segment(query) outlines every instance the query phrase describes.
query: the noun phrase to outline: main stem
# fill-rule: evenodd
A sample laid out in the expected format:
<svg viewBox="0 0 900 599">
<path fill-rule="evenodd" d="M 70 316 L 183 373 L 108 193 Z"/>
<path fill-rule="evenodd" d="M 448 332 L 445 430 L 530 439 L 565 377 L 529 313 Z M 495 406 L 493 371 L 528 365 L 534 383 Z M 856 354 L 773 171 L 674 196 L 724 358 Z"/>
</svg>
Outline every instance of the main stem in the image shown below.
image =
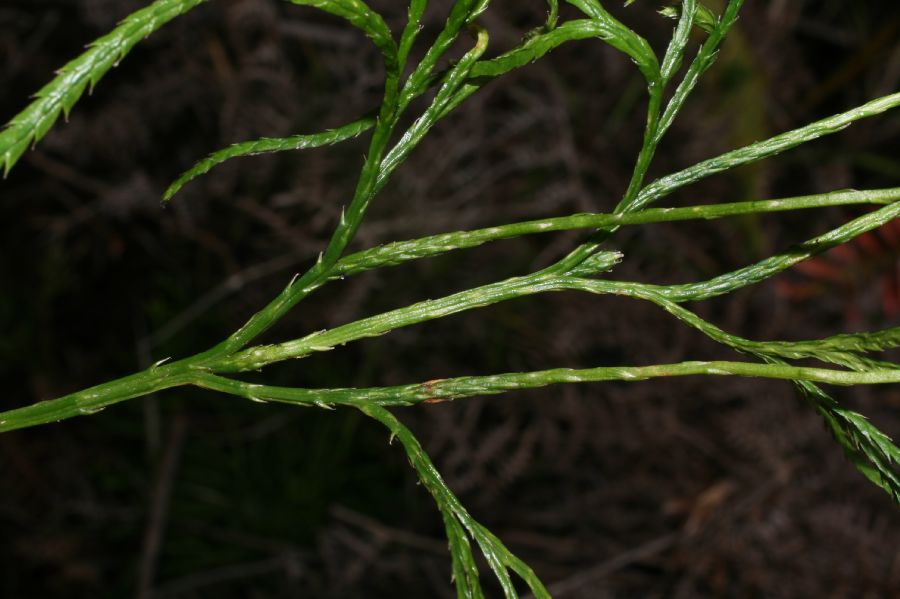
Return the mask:
<svg viewBox="0 0 900 599">
<path fill-rule="evenodd" d="M 62 420 L 77 416 L 94 414 L 113 404 L 173 387 L 187 385 L 194 381 L 194 371 L 188 367 L 187 361 L 178 362 L 150 368 L 141 372 L 54 399 L 40 402 L 0 414 L 0 433 Z"/>
<path fill-rule="evenodd" d="M 410 306 L 271 348 L 259 355 L 254 355 L 256 348 L 223 356 L 221 366 L 229 370 L 240 370 L 262 357 L 300 357 L 360 338 L 384 333 L 392 329 L 514 297 L 558 289 L 571 289 L 599 293 L 620 293 L 642 297 L 647 294 L 678 302 L 726 293 L 770 276 L 813 254 L 848 240 L 900 216 L 900 188 L 882 190 L 837 192 L 800 198 L 668 209 L 658 208 L 617 215 L 580 215 L 493 227 L 476 231 L 451 233 L 379 247 L 350 255 L 339 261 L 333 270 L 347 275 L 512 236 L 572 228 L 646 223 L 689 218 L 715 218 L 745 213 L 749 210 L 770 211 L 861 203 L 890 204 L 881 209 L 858 218 L 787 253 L 771 257 L 755 265 L 702 282 L 664 287 L 646 284 L 594 280 L 560 275 L 545 271 L 467 291 L 443 299 Z M 0 432 L 42 424 L 94 412 L 121 401 L 174 386 L 189 384 L 198 371 L 196 356 L 168 364 L 55 399 L 0 413 Z"/>
</svg>

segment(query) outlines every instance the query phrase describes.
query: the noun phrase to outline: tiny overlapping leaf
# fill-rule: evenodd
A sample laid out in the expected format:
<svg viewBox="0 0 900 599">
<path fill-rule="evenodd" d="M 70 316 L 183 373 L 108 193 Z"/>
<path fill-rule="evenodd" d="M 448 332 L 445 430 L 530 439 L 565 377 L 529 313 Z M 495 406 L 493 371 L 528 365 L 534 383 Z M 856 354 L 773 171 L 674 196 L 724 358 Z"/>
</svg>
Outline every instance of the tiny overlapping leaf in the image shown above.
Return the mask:
<svg viewBox="0 0 900 599">
<path fill-rule="evenodd" d="M 719 21 L 719 17 L 713 10 L 701 3 L 697 3 L 697 10 L 693 24 L 704 32 L 709 33 L 713 32 Z M 682 11 L 682 7 L 677 5 L 662 8 L 659 12 L 663 16 L 674 19 L 680 18 Z"/>
</svg>

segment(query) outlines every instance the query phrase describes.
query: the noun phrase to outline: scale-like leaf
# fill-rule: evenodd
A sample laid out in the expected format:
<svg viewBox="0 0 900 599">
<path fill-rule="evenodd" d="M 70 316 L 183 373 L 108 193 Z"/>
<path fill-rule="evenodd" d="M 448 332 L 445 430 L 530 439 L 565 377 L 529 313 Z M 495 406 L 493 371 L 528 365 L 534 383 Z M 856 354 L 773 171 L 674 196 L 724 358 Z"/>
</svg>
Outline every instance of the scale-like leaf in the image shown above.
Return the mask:
<svg viewBox="0 0 900 599">
<path fill-rule="evenodd" d="M 697 3 L 697 11 L 692 24 L 707 33 L 712 33 L 719 21 L 718 15 L 713 10 L 701 3 Z M 680 6 L 676 5 L 662 8 L 659 13 L 666 17 L 676 19 L 680 18 L 682 11 Z"/>
<path fill-rule="evenodd" d="M 557 24 L 558 20 L 558 16 L 559 8 L 558 0 L 548 0 L 548 17 L 545 26 L 546 30 L 551 30 L 555 28 Z"/>
</svg>

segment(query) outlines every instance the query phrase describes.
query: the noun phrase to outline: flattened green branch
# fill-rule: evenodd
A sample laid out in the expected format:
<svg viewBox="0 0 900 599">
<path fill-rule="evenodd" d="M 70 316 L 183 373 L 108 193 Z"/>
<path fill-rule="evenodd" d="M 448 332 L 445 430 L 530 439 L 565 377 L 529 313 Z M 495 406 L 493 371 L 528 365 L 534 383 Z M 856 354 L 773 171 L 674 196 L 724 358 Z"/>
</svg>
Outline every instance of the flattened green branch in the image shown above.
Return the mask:
<svg viewBox="0 0 900 599">
<path fill-rule="evenodd" d="M 136 44 L 176 17 L 189 11 L 207 0 L 157 0 L 150 5 L 126 17 L 113 31 L 91 43 L 87 51 L 61 68 L 55 78 L 35 93 L 35 101 L 14 117 L 0 135 L 0 159 L 5 177 L 27 148 L 43 138 L 62 113 L 66 117 L 86 89 L 92 90 L 100 79 L 123 59 Z"/>
<path fill-rule="evenodd" d="M 383 424 L 402 445 L 411 464 L 418 474 L 421 482 L 433 497 L 444 518 L 453 555 L 454 567 L 458 588 L 462 596 L 483 597 L 476 566 L 473 559 L 467 535 L 479 546 L 489 566 L 501 584 L 505 597 L 515 599 L 518 595 L 509 573 L 511 569 L 524 581 L 537 599 L 550 599 L 549 593 L 530 567 L 509 551 L 499 539 L 472 517 L 446 484 L 415 436 L 390 412 L 377 404 L 362 403 L 355 406 L 362 412 Z"/>
<path fill-rule="evenodd" d="M 645 187 L 637 197 L 633 208 L 641 208 L 680 188 L 718 173 L 767 158 L 819 138 L 839 132 L 857 121 L 879 115 L 900 106 L 900 92 L 871 101 L 850 110 L 799 128 L 704 161 L 681 171 L 661 178 Z"/>
<path fill-rule="evenodd" d="M 291 387 L 276 387 L 246 383 L 208 373 L 197 373 L 194 379 L 196 385 L 213 390 L 259 400 L 322 406 L 348 405 L 353 406 L 372 404 L 383 406 L 407 406 L 425 402 L 446 401 L 470 397 L 499 394 L 511 391 L 533 389 L 557 384 L 613 381 L 636 382 L 655 378 L 693 376 L 733 376 L 816 382 L 839 386 L 886 384 L 900 384 L 900 369 L 861 372 L 749 362 L 719 361 L 689 361 L 678 363 L 643 366 L 614 366 L 583 369 L 559 368 L 523 373 L 506 373 L 484 376 L 471 376 L 435 380 L 417 384 L 360 389 L 302 389 Z"/>
<path fill-rule="evenodd" d="M 900 200 L 900 188 L 859 191 L 852 190 L 783 199 L 702 205 L 678 208 L 652 208 L 632 213 L 606 214 L 580 214 L 515 223 L 473 230 L 452 232 L 406 241 L 394 242 L 346 256 L 336 266 L 331 278 L 338 278 L 381 267 L 398 265 L 412 260 L 434 256 L 455 250 L 473 248 L 489 242 L 526 235 L 578 229 L 604 229 L 614 227 L 699 219 L 709 220 L 733 216 L 857 204 L 890 204 Z"/>
<path fill-rule="evenodd" d="M 326 331 L 317 332 L 300 339 L 274 345 L 253 347 L 216 360 L 204 362 L 202 367 L 221 372 L 232 372 L 258 369 L 275 362 L 304 357 L 318 351 L 325 351 L 358 339 L 379 336 L 395 329 L 528 295 L 566 289 L 590 290 L 591 285 L 605 286 L 606 282 L 596 282 L 573 276 L 576 265 L 568 271 L 560 272 L 553 267 L 522 277 L 517 277 L 471 289 L 436 300 L 429 300 L 360 320 Z M 675 302 L 700 300 L 726 293 L 768 278 L 807 258 L 873 229 L 900 215 L 900 202 L 893 203 L 859 218 L 805 243 L 798 249 L 771 257 L 758 263 L 706 281 L 682 285 L 663 286 L 622 282 L 614 283 L 624 289 L 629 286 L 646 289 Z M 395 245 L 389 250 L 392 254 L 359 254 L 347 257 L 348 272 L 357 272 L 364 267 L 371 268 L 374 260 L 394 263 L 422 256 L 409 248 Z M 443 244 L 423 244 L 419 246 L 435 253 L 448 250 L 448 238 L 443 238 Z M 663 209 L 654 215 L 664 217 L 678 210 L 689 212 L 695 209 Z M 864 198 L 869 192 L 839 192 L 849 194 L 851 198 Z M 487 229 L 483 235 L 499 236 L 503 229 Z M 599 266 L 596 272 L 602 272 L 615 264 L 611 262 Z M 539 223 L 524 226 L 533 230 L 546 223 Z M 886 197 L 893 197 L 894 191 L 887 191 Z M 631 217 L 614 215 L 618 219 L 635 218 Z"/>
<path fill-rule="evenodd" d="M 362 0 L 287 0 L 294 4 L 314 7 L 344 19 L 357 28 L 365 33 L 382 53 L 389 76 L 398 76 L 398 48 L 388 27 L 381 16 L 373 10 Z"/>
<path fill-rule="evenodd" d="M 214 167 L 232 158 L 291 150 L 309 149 L 338 143 L 357 136 L 373 127 L 375 122 L 375 118 L 367 117 L 339 128 L 316 134 L 298 135 L 282 138 L 264 138 L 256 140 L 238 143 L 213 153 L 206 158 L 198 162 L 175 180 L 163 194 L 163 200 L 168 201 L 185 185 L 195 178 L 209 172 Z"/>
</svg>

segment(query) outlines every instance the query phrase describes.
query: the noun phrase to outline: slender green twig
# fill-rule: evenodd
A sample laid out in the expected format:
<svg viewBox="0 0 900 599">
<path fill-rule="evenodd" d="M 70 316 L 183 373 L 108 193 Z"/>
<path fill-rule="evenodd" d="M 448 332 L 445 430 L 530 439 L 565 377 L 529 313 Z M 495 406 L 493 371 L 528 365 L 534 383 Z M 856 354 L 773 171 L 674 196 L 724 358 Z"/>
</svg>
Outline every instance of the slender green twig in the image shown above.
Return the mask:
<svg viewBox="0 0 900 599">
<path fill-rule="evenodd" d="M 245 142 L 215 153 L 185 172 L 165 193 L 167 199 L 189 180 L 236 156 L 330 145 L 372 130 L 355 188 L 318 260 L 232 335 L 205 352 L 59 398 L 0 413 L 0 433 L 97 412 L 113 404 L 172 387 L 189 385 L 250 399 L 320 407 L 351 406 L 384 425 L 400 441 L 410 461 L 441 512 L 449 543 L 458 598 L 484 597 L 473 549 L 478 547 L 508 599 L 518 597 L 512 574 L 518 575 L 539 599 L 550 597 L 535 573 L 468 513 L 448 487 L 416 439 L 387 408 L 570 383 L 639 380 L 678 376 L 743 376 L 793 381 L 824 421 L 857 469 L 900 501 L 900 449 L 859 414 L 841 406 L 816 385 L 898 384 L 900 366 L 869 354 L 900 346 L 900 328 L 800 341 L 753 341 L 727 332 L 680 304 L 715 297 L 758 283 L 806 259 L 900 217 L 900 188 L 863 191 L 849 190 L 777 200 L 713 204 L 678 208 L 646 208 L 675 190 L 712 175 L 767 158 L 900 106 L 900 93 L 887 95 L 845 112 L 704 161 L 646 184 L 647 175 L 660 143 L 736 22 L 744 0 L 729 0 L 720 17 L 695 0 L 684 0 L 666 13 L 680 18 L 661 60 L 644 38 L 613 17 L 598 0 L 566 0 L 587 18 L 559 22 L 558 0 L 547 0 L 547 22 L 512 49 L 487 60 L 488 31 L 475 22 L 490 0 L 457 0 L 450 6 L 446 21 L 418 61 L 410 65 L 428 0 L 410 0 L 405 24 L 397 40 L 383 17 L 361 0 L 289 0 L 337 15 L 369 37 L 381 53 L 385 70 L 383 97 L 370 117 L 324 133 Z M 643 140 L 627 186 L 612 213 L 559 216 L 395 242 L 345 255 L 374 200 L 393 174 L 440 121 L 491 80 L 544 57 L 564 43 L 596 38 L 630 57 L 647 82 L 648 100 Z M 716 361 L 577 369 L 564 368 L 434 380 L 418 384 L 362 389 L 301 389 L 254 384 L 222 376 L 312 354 L 395 329 L 529 295 L 562 290 L 619 295 L 651 302 L 728 349 L 739 351 L 757 362 Z M 593 230 L 589 238 L 556 263 L 542 270 L 395 309 L 274 345 L 246 347 L 306 297 L 330 281 L 361 272 L 519 236 L 575 229 Z M 622 260 L 622 253 L 600 249 L 619 227 L 856 204 L 882 206 L 809 241 L 740 269 L 703 281 L 666 286 L 598 278 Z M 159 0 L 134 13 L 62 70 L 0 134 L 0 162 L 7 173 L 30 145 L 41 139 L 56 121 L 142 38 L 205 0 Z M 673 92 L 668 92 L 682 66 L 691 31 L 697 24 L 708 34 Z M 446 56 L 467 30 L 476 41 L 459 59 L 448 61 Z M 790 360 L 812 359 L 841 368 L 798 366 Z M 435 90 L 421 112 L 407 114 L 431 90 Z"/>
<path fill-rule="evenodd" d="M 614 213 L 626 213 L 638 210 L 637 199 L 661 138 L 660 121 L 662 105 L 667 86 L 681 63 L 697 7 L 696 1 L 684 2 L 684 10 L 663 59 L 662 68 L 653 74 L 647 74 L 649 99 L 643 141 L 627 188 L 623 196 L 614 209 Z M 593 254 L 599 246 L 615 232 L 617 228 L 613 227 L 595 232 L 587 241 L 576 248 L 563 258 L 552 268 L 558 272 L 564 272 L 570 270 Z M 588 12 L 597 13 L 594 0 L 578 0 L 582 4 L 587 5 Z"/>
<path fill-rule="evenodd" d="M 900 327 L 875 332 L 838 335 L 820 340 L 790 341 L 752 341 L 726 332 L 646 285 L 623 283 L 599 280 L 583 280 L 574 284 L 574 288 L 592 293 L 617 295 L 651 301 L 688 325 L 700 331 L 712 339 L 737 351 L 758 357 L 799 359 L 813 358 L 862 372 L 882 369 L 887 370 L 900 368 L 900 365 L 870 359 L 860 354 L 900 347 Z"/>
<path fill-rule="evenodd" d="M 850 190 L 785 199 L 701 205 L 679 208 L 652 208 L 637 212 L 612 214 L 580 214 L 501 225 L 474 230 L 452 232 L 412 240 L 390 243 L 346 256 L 335 267 L 332 278 L 337 278 L 380 267 L 397 265 L 411 260 L 433 256 L 455 250 L 473 248 L 488 242 L 534 234 L 579 229 L 607 228 L 700 219 L 709 220 L 740 215 L 765 213 L 843 205 L 863 204 L 884 205 L 900 200 L 900 187 L 889 189 L 860 191 Z"/>
<path fill-rule="evenodd" d="M 207 0 L 157 0 L 150 5 L 127 16 L 113 31 L 91 43 L 87 51 L 58 70 L 57 76 L 34 95 L 36 99 L 21 112 L 12 118 L 7 128 L 0 132 L 0 163 L 6 176 L 24 152 L 43 137 L 58 119 L 61 113 L 68 119 L 68 114 L 87 88 L 89 92 L 107 72 L 124 58 L 136 44 L 176 17 L 194 8 Z"/>
<path fill-rule="evenodd" d="M 450 542 L 460 550 L 454 553 L 461 554 L 454 568 L 463 589 L 468 588 L 472 596 L 482 596 L 476 568 L 465 534 L 469 535 L 479 547 L 492 570 L 500 583 L 507 598 L 519 597 L 507 570 L 515 572 L 527 585 L 537 599 L 551 599 L 548 591 L 532 569 L 510 552 L 500 540 L 472 517 L 448 487 L 414 435 L 389 411 L 377 404 L 367 402 L 355 405 L 365 414 L 380 422 L 390 430 L 392 437 L 400 441 L 421 481 L 435 500 L 445 520 L 459 524 L 448 524 Z"/>
<path fill-rule="evenodd" d="M 193 379 L 193 374 L 188 370 L 175 364 L 168 364 L 148 369 L 144 371 L 51 400 L 39 402 L 0 413 L 0 433 L 55 422 L 74 417 L 94 414 L 111 405 L 133 398 L 142 396 L 169 388 L 189 384 Z"/>
<path fill-rule="evenodd" d="M 730 0 L 722 16 L 718 21 L 701 47 L 698 53 L 665 109 L 658 126 L 654 143 L 658 144 L 672 124 L 702 75 L 711 67 L 717 57 L 720 46 L 736 21 L 744 0 Z"/>
<path fill-rule="evenodd" d="M 773 156 L 800 145 L 843 130 L 857 121 L 879 115 L 900 106 L 900 92 L 871 101 L 842 113 L 768 139 L 699 163 L 681 171 L 661 178 L 644 188 L 636 198 L 634 207 L 641 208 L 680 188 L 718 173 L 761 160 Z"/>
<path fill-rule="evenodd" d="M 375 118 L 367 117 L 338 128 L 316 134 L 298 135 L 282 138 L 266 138 L 235 144 L 213 153 L 190 168 L 177 178 L 163 194 L 163 200 L 168 201 L 186 184 L 197 177 L 207 173 L 214 167 L 233 158 L 244 156 L 251 156 L 268 153 L 314 148 L 338 143 L 357 136 L 373 127 L 375 123 Z"/>
<path fill-rule="evenodd" d="M 578 8 L 609 33 L 596 34 L 611 46 L 627 54 L 635 63 L 650 85 L 657 81 L 659 77 L 659 62 L 649 43 L 642 37 L 613 17 L 601 4 L 598 0 L 567 0 L 568 3 Z"/>
<path fill-rule="evenodd" d="M 557 264 L 532 274 L 478 287 L 438 299 L 425 301 L 360 320 L 329 330 L 316 332 L 303 338 L 274 345 L 251 347 L 218 360 L 205 362 L 203 368 L 224 372 L 254 370 L 282 360 L 301 358 L 315 352 L 330 351 L 335 347 L 358 339 L 379 336 L 395 329 L 529 295 L 566 289 L 591 290 L 592 286 L 605 288 L 601 292 L 607 293 L 606 282 L 595 282 L 582 278 L 584 274 L 572 275 L 586 260 L 582 260 L 565 272 L 560 273 Z M 757 283 L 787 269 L 799 262 L 858 236 L 900 216 L 900 202 L 895 202 L 806 242 L 794 250 L 773 256 L 750 266 L 704 281 L 681 285 L 663 286 L 623 282 L 614 283 L 624 289 L 630 287 L 650 290 L 672 301 L 694 301 L 717 296 Z M 595 265 L 594 272 L 599 274 L 612 267 L 620 256 L 611 252 L 598 254 L 602 261 Z"/>
<path fill-rule="evenodd" d="M 329 278 L 329 273 L 355 235 L 375 195 L 388 180 L 383 174 L 390 165 L 385 166 L 385 154 L 402 112 L 413 98 L 423 93 L 426 79 L 437 60 L 445 53 L 464 25 L 486 7 L 485 3 L 460 1 L 455 5 L 445 28 L 400 92 L 398 80 L 389 79 L 382 105 L 352 201 L 346 211 L 342 210 L 340 220 L 329 242 L 314 266 L 291 283 L 295 291 L 289 294 L 282 294 L 221 343 L 191 359 L 193 363 L 207 363 L 237 351 L 270 327 L 300 301 Z M 398 143 L 389 157 L 396 153 L 408 153 L 423 137 L 414 133 L 417 127 L 427 130 L 434 122 L 435 105 L 441 105 L 458 89 L 475 60 L 484 52 L 487 39 L 485 31 L 477 33 L 478 40 L 474 49 L 447 75 L 441 90 L 426 113 Z M 413 36 L 408 26 L 404 35 Z"/>
<path fill-rule="evenodd" d="M 667 286 L 649 285 L 666 297 L 674 301 L 698 301 L 718 296 L 758 283 L 786 270 L 800 262 L 853 239 L 900 217 L 900 203 L 895 202 L 878 210 L 857 218 L 824 234 L 809 240 L 786 252 L 774 255 L 755 264 L 702 282 Z"/>
<path fill-rule="evenodd" d="M 582 369 L 560 368 L 522 373 L 509 373 L 440 379 L 417 384 L 363 389 L 302 389 L 291 387 L 274 387 L 243 382 L 208 373 L 197 372 L 194 383 L 202 387 L 251 399 L 322 406 L 355 405 L 405 406 L 426 402 L 445 401 L 470 397 L 497 394 L 511 391 L 538 388 L 556 384 L 613 381 L 637 382 L 655 378 L 707 375 L 712 376 L 735 376 L 816 382 L 839 386 L 882 384 L 895 384 L 900 382 L 900 369 L 861 372 L 749 362 L 713 361 L 691 361 L 679 363 L 644 366 L 614 366 Z"/>
<path fill-rule="evenodd" d="M 595 293 L 627 295 L 647 299 L 658 297 L 667 302 L 689 301 L 696 297 L 707 297 L 712 289 L 723 294 L 747 285 L 764 276 L 771 276 L 789 267 L 798 257 L 795 252 L 766 259 L 755 265 L 705 281 L 686 285 L 658 286 L 640 283 L 602 281 L 570 276 L 557 276 L 543 272 L 456 294 L 447 298 L 426 302 L 311 335 L 303 339 L 272 347 L 253 348 L 206 367 L 225 371 L 259 367 L 280 359 L 297 358 L 361 338 L 381 335 L 395 328 L 486 305 L 503 296 L 508 299 L 553 290 L 574 289 Z M 639 224 L 686 218 L 708 218 L 747 213 L 755 203 L 761 209 L 775 210 L 862 202 L 871 203 L 894 202 L 885 208 L 900 211 L 899 188 L 858 192 L 853 191 L 761 202 L 749 202 L 670 209 L 660 208 L 624 215 L 581 215 L 485 229 L 479 231 L 454 233 L 384 246 L 350 255 L 338 263 L 337 276 L 344 276 L 390 264 L 394 264 L 510 236 L 548 231 L 551 227 L 562 229 L 594 226 L 598 223 Z M 0 420 L 15 428 L 37 425 L 79 415 L 79 393 L 0 414 Z M 802 245 L 810 247 L 805 257 L 849 239 L 895 217 L 897 213 L 877 211 L 861 218 L 863 225 L 853 221 L 823 236 L 832 244 L 818 243 L 815 238 Z M 194 363 L 188 359 L 149 370 L 149 378 L 139 380 L 175 380 Z M 854 342 L 860 350 L 866 343 L 873 348 L 880 343 L 886 348 L 893 337 L 887 331 L 868 341 L 860 335 L 849 338 L 842 349 L 851 349 Z M 596 265 L 599 270 L 611 267 L 618 256 L 612 252 L 600 256 L 608 262 Z M 103 394 L 102 385 L 83 392 L 89 394 Z M 290 295 L 294 287 L 288 286 L 281 296 Z M 119 394 L 112 389 L 110 395 L 116 399 Z"/>
</svg>

